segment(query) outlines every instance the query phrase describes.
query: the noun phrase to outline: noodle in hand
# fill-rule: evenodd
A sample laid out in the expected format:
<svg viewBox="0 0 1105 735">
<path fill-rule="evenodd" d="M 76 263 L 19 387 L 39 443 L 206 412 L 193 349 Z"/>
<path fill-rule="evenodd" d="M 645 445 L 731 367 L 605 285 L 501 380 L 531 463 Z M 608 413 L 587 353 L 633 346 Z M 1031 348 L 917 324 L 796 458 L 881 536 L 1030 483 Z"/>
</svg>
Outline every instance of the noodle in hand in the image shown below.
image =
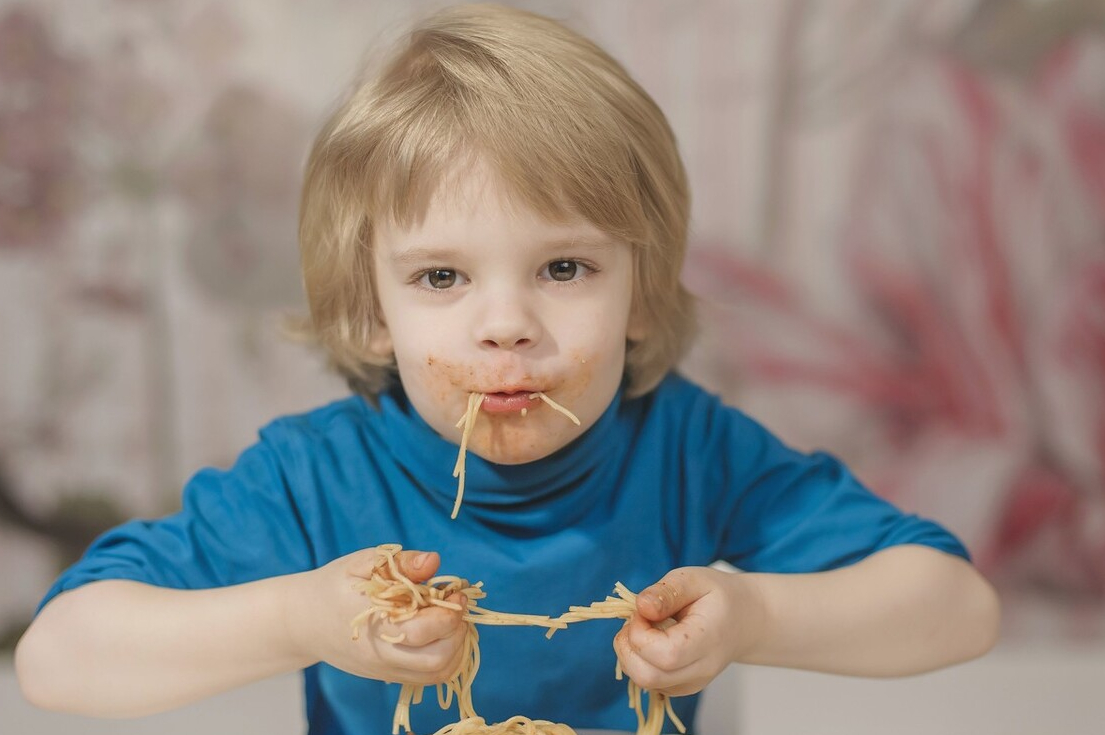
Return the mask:
<svg viewBox="0 0 1105 735">
<path fill-rule="evenodd" d="M 436 576 L 424 583 L 415 583 L 400 572 L 395 558 L 402 547 L 397 544 L 384 544 L 377 547 L 377 559 L 368 577 L 357 582 L 353 588 L 369 598 L 369 607 L 351 622 L 354 640 L 359 638 L 361 628 L 373 619 L 386 620 L 397 623 L 412 619 L 422 608 L 437 606 L 464 612 L 463 619 L 467 626 L 461 663 L 448 681 L 438 687 L 438 703 L 444 709 L 449 708 L 455 695 L 462 721 L 477 719 L 472 700 L 472 684 L 480 664 L 478 638 L 475 623 L 495 625 L 537 625 L 552 629 L 563 628 L 566 624 L 545 616 L 502 613 L 477 607 L 478 601 L 486 596 L 481 583 L 472 584 L 457 576 Z M 410 705 L 421 703 L 424 687 L 420 685 L 402 684 L 393 721 L 392 735 L 398 735 L 401 727 L 410 733 Z M 468 602 L 466 608 L 447 599 L 458 592 L 463 594 Z M 404 639 L 402 634 L 392 637 L 381 634 L 381 638 L 390 643 L 401 643 Z M 533 735 L 558 735 L 559 731 L 535 731 Z M 513 730 L 503 730 L 503 735 L 513 734 Z"/>
<path fill-rule="evenodd" d="M 660 735 L 666 715 L 680 733 L 686 733 L 686 728 L 674 711 L 669 697 L 661 693 L 644 690 L 630 679 L 628 683 L 628 693 L 631 707 L 635 710 L 638 722 L 637 735 Z M 619 582 L 615 586 L 616 597 L 608 596 L 602 601 L 595 602 L 587 606 L 574 606 L 554 620 L 566 624 L 588 620 L 609 618 L 630 619 L 636 611 L 636 595 Z M 616 669 L 616 678 L 623 679 L 620 660 Z M 646 692 L 648 696 L 647 713 L 643 705 L 643 696 Z M 551 638 L 556 628 L 550 627 L 546 635 Z M 675 623 L 669 619 L 660 627 L 667 627 Z"/>
<path fill-rule="evenodd" d="M 462 606 L 445 598 L 459 592 L 464 594 L 471 606 L 485 596 L 480 583 L 473 585 L 457 577 L 439 576 L 417 585 L 400 572 L 395 557 L 402 547 L 397 544 L 386 544 L 377 547 L 377 560 L 368 578 L 356 583 L 353 588 L 369 598 L 370 606 L 352 621 L 354 639 L 359 638 L 360 628 L 374 618 L 399 623 L 413 618 L 420 609 L 435 605 L 461 611 Z M 465 649 L 460 666 L 447 682 L 438 686 L 438 700 L 443 708 L 447 708 L 455 694 L 462 718 L 475 716 L 471 701 L 471 682 L 479 666 L 478 637 L 470 623 L 463 644 Z M 424 687 L 420 685 L 402 684 L 393 721 L 392 735 L 398 735 L 401 726 L 410 731 L 410 706 L 421 702 Z M 401 643 L 404 636 L 391 637 L 381 634 L 381 638 L 390 643 Z"/>
</svg>

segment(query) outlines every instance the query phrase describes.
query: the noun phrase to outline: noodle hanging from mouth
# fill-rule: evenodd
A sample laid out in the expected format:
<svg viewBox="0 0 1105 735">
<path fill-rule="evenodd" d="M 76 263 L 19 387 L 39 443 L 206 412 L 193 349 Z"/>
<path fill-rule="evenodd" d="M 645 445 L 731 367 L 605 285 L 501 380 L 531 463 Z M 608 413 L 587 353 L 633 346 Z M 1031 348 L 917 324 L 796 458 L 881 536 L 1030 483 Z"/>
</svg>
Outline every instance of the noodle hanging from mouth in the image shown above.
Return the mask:
<svg viewBox="0 0 1105 735">
<path fill-rule="evenodd" d="M 458 485 L 456 498 L 450 518 L 454 520 L 458 516 L 463 497 L 465 478 L 465 463 L 467 446 L 479 409 L 482 404 L 486 394 L 480 393 L 470 393 L 468 401 L 468 406 L 464 415 L 458 423 L 458 427 L 463 421 L 463 429 L 461 442 L 457 459 L 453 472 L 453 476 L 458 478 Z"/>
<path fill-rule="evenodd" d="M 569 410 L 552 399 L 542 392 L 536 392 L 529 395 L 529 399 L 538 398 L 555 410 L 566 416 L 570 420 L 577 426 L 581 425 L 580 420 Z"/>
<path fill-rule="evenodd" d="M 458 479 L 457 493 L 450 518 L 456 520 L 463 499 L 465 480 L 465 463 L 468 442 L 475 423 L 478 412 L 487 394 L 474 392 L 469 394 L 468 403 L 465 412 L 455 424 L 457 428 L 463 428 L 459 451 L 452 475 Z M 538 398 L 552 408 L 565 416 L 577 426 L 581 425 L 580 420 L 569 410 L 552 399 L 542 392 L 535 392 L 528 395 L 530 399 Z M 523 408 L 521 413 L 524 418 L 528 410 Z"/>
</svg>

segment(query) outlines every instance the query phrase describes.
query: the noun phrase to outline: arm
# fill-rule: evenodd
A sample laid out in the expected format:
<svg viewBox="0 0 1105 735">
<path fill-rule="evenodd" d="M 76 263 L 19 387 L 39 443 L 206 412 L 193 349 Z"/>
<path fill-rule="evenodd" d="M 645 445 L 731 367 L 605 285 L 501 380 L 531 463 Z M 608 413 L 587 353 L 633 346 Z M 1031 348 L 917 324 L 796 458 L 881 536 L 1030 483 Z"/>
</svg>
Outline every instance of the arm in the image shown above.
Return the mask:
<svg viewBox="0 0 1105 735">
<path fill-rule="evenodd" d="M 16 647 L 15 665 L 21 689 L 28 700 L 39 707 L 94 716 L 131 717 L 163 711 L 279 673 L 299 669 L 323 661 L 361 676 L 420 684 L 443 682 L 458 664 L 464 628 L 458 613 L 438 607 L 421 611 L 414 619 L 397 625 L 373 620 L 367 635 L 354 642 L 349 622 L 367 605 L 363 597 L 352 591 L 352 583 L 375 560 L 375 551 L 370 549 L 343 557 L 320 569 L 222 588 L 178 591 L 119 579 L 96 582 L 58 596 L 44 608 Z M 440 564 L 436 553 L 422 558 L 410 551 L 400 554 L 401 570 L 416 582 L 430 578 Z M 379 633 L 405 633 L 404 645 L 387 644 Z"/>
<path fill-rule="evenodd" d="M 989 651 L 997 641 L 1000 624 L 1000 601 L 990 584 L 965 559 L 921 546 L 904 545 L 881 551 L 850 567 L 822 573 L 794 575 L 752 575 L 750 581 L 758 587 L 767 622 L 758 641 L 741 656 L 748 663 L 793 667 L 848 675 L 882 677 L 917 674 L 972 659 Z"/>
<path fill-rule="evenodd" d="M 992 586 L 965 560 L 922 546 L 902 545 L 880 551 L 851 566 L 831 571 L 803 574 L 731 573 L 692 567 L 675 570 L 640 594 L 637 614 L 615 638 L 615 647 L 625 672 L 642 686 L 676 696 L 698 692 L 731 662 L 789 667 L 858 676 L 887 677 L 920 673 L 980 656 L 993 646 L 998 636 L 1000 605 Z M 678 622 L 667 629 L 655 625 L 671 616 Z"/>
<path fill-rule="evenodd" d="M 123 580 L 98 581 L 58 596 L 44 608 L 18 644 L 15 654 L 16 672 L 25 697 L 38 707 L 95 716 L 139 716 L 169 709 L 272 675 L 310 664 L 309 658 L 297 651 L 288 632 L 283 611 L 298 581 L 294 575 L 212 590 L 176 590 Z"/>
</svg>

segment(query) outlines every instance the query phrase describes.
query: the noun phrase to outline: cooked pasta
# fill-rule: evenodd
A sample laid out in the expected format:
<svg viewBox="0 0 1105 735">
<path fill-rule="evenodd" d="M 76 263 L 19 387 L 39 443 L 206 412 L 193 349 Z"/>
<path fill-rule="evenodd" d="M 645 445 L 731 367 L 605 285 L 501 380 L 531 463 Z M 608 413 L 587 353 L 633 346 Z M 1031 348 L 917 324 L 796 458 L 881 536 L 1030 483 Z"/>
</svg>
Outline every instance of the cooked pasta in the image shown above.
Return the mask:
<svg viewBox="0 0 1105 735">
<path fill-rule="evenodd" d="M 465 412 L 456 423 L 456 427 L 463 428 L 461 441 L 457 458 L 452 475 L 458 479 L 457 493 L 450 518 L 454 520 L 458 516 L 464 493 L 465 479 L 465 462 L 468 442 L 475 423 L 478 412 L 486 396 L 484 393 L 473 392 L 469 394 L 468 403 Z M 564 415 L 576 425 L 580 425 L 579 419 L 569 410 L 552 399 L 542 392 L 535 392 L 528 395 L 530 399 L 538 398 L 555 410 Z M 528 410 L 524 407 L 520 413 L 524 417 L 528 414 Z"/>
<path fill-rule="evenodd" d="M 674 711 L 669 697 L 661 693 L 644 690 L 630 679 L 628 683 L 629 706 L 635 710 L 638 722 L 637 735 L 660 735 L 666 715 L 680 733 L 686 733 L 686 728 Z M 571 606 L 568 612 L 553 620 L 566 624 L 588 620 L 608 618 L 629 619 L 636 612 L 636 595 L 619 582 L 615 586 L 616 596 L 607 596 L 604 600 L 595 602 L 587 606 Z M 619 663 L 616 669 L 616 678 L 621 680 L 623 676 Z M 550 638 L 557 629 L 550 626 L 546 634 Z M 643 704 L 644 693 L 648 694 L 647 710 Z M 667 627 L 675 622 L 670 620 L 660 626 Z"/>
<path fill-rule="evenodd" d="M 457 494 L 450 518 L 455 519 L 459 512 L 463 496 L 465 477 L 465 463 L 467 446 L 470 435 L 475 423 L 477 413 L 485 397 L 484 393 L 470 393 L 468 401 L 468 406 L 464 415 L 457 424 L 459 427 L 463 423 L 463 429 L 461 442 L 457 460 L 453 472 L 453 476 L 458 478 Z"/>
<path fill-rule="evenodd" d="M 576 735 L 575 731 L 567 725 L 555 723 L 544 720 L 530 720 L 522 716 L 515 716 L 501 723 L 489 725 L 480 717 L 468 718 L 446 726 L 437 731 L 434 735 Z"/>
<path fill-rule="evenodd" d="M 503 613 L 480 608 L 477 602 L 486 596 L 481 583 L 472 584 L 459 577 L 447 575 L 436 576 L 424 583 L 415 583 L 400 572 L 395 558 L 402 547 L 396 543 L 377 546 L 377 559 L 368 576 L 354 585 L 354 589 L 369 597 L 369 606 L 351 622 L 354 640 L 359 638 L 361 628 L 374 618 L 398 623 L 413 618 L 420 610 L 434 605 L 464 612 L 463 619 L 467 625 L 461 664 L 447 682 L 437 688 L 439 705 L 444 709 L 450 708 L 453 696 L 457 699 L 459 713 L 464 720 L 477 719 L 472 700 L 471 688 L 480 664 L 476 623 L 494 625 L 535 625 L 553 629 L 567 627 L 564 623 L 546 616 Z M 393 721 L 393 735 L 398 735 L 401 727 L 410 733 L 410 705 L 421 703 L 424 687 L 419 685 L 402 684 Z M 445 598 L 459 592 L 468 600 L 465 608 Z M 392 643 L 401 643 L 404 639 L 402 634 L 391 636 L 381 634 L 381 638 Z M 535 735 L 546 735 L 545 731 L 535 731 Z M 549 731 L 547 735 L 556 735 L 557 731 Z"/>
<path fill-rule="evenodd" d="M 570 411 L 550 398 L 544 392 L 536 392 L 529 395 L 529 399 L 538 398 L 555 410 L 563 414 L 576 425 L 580 425 L 579 419 Z"/>
</svg>

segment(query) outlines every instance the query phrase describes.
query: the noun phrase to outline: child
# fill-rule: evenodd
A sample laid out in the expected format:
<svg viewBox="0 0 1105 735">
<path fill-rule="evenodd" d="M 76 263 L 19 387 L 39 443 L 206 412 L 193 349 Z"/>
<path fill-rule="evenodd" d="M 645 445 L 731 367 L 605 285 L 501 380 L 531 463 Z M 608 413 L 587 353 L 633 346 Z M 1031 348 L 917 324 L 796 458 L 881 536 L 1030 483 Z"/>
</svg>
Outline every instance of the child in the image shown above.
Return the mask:
<svg viewBox="0 0 1105 735">
<path fill-rule="evenodd" d="M 635 721 L 614 663 L 643 687 L 673 695 L 675 710 L 692 729 L 696 694 L 731 662 L 766 664 L 866 676 L 895 676 L 928 670 L 981 655 L 997 637 L 998 601 L 955 538 L 932 522 L 902 513 L 867 491 L 833 457 L 792 451 L 747 417 L 671 372 L 693 332 L 691 300 L 678 281 L 686 240 L 689 197 L 670 127 L 651 99 L 600 49 L 549 19 L 494 5 L 444 9 L 419 26 L 376 79 L 362 84 L 319 135 L 308 164 L 301 213 L 302 262 L 314 335 L 359 394 L 308 413 L 274 421 L 229 471 L 203 470 L 185 488 L 182 512 L 162 520 L 129 523 L 106 534 L 54 585 L 16 653 L 19 679 L 27 697 L 40 706 L 95 715 L 130 716 L 163 710 L 271 675 L 303 668 L 310 733 L 390 733 L 399 683 L 443 682 L 458 665 L 464 626 L 457 612 L 435 606 L 400 624 L 377 620 L 354 641 L 349 624 L 367 604 L 352 586 L 376 561 L 376 545 L 400 542 L 402 571 L 418 582 L 440 571 L 484 582 L 487 608 L 554 616 L 607 596 L 618 580 L 640 594 L 634 619 L 577 624 L 548 640 L 535 628 L 480 628 L 481 665 L 472 694 L 478 713 L 492 723 L 520 714 L 586 728 L 633 730 Z M 432 732 L 457 718 L 429 701 L 411 709 L 415 732 Z M 454 520 L 460 417 L 470 416 L 464 495 Z M 733 563 L 741 574 L 707 568 L 719 559 Z M 578 426 L 541 396 L 574 413 Z"/>
</svg>

